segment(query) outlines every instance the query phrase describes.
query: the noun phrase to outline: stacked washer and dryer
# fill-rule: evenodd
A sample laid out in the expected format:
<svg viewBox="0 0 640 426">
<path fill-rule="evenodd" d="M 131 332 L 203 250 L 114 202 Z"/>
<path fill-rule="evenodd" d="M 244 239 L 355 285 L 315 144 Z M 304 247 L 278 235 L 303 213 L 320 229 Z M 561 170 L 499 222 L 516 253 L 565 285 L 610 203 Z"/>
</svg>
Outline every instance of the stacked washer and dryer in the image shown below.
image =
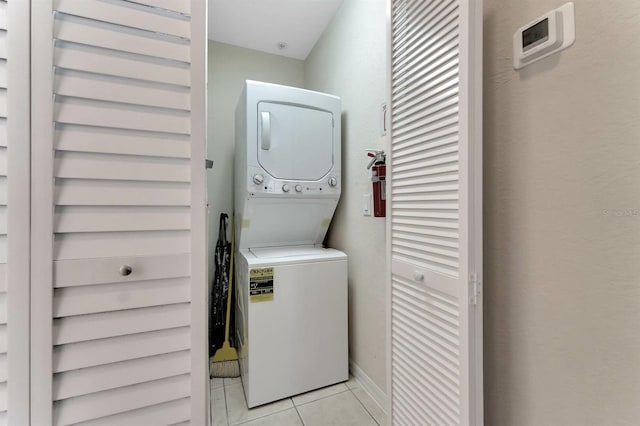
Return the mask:
<svg viewBox="0 0 640 426">
<path fill-rule="evenodd" d="M 347 380 L 348 374 L 347 256 L 338 250 L 323 248 L 322 243 L 341 194 L 341 106 L 339 97 L 301 89 L 247 80 L 236 110 L 236 148 L 235 185 L 237 301 L 236 312 L 236 332 L 242 379 L 248 407 L 252 407 Z"/>
</svg>

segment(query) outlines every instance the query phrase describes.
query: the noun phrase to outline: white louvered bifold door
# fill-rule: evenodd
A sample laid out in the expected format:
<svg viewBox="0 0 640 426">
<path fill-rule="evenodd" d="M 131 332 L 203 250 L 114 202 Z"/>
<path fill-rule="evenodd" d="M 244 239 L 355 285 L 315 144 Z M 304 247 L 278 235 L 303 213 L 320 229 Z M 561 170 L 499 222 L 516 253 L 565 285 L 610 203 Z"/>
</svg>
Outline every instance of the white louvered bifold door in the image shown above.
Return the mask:
<svg viewBox="0 0 640 426">
<path fill-rule="evenodd" d="M 0 425 L 28 425 L 29 421 L 29 150 L 29 2 L 18 0 L 0 1 Z"/>
<path fill-rule="evenodd" d="M 207 421 L 207 389 L 205 207 L 205 74 L 206 6 L 204 0 L 49 0 L 32 2 L 33 136 L 32 241 L 32 425 L 205 425 Z"/>
<path fill-rule="evenodd" d="M 482 306 L 479 296 L 482 263 L 481 72 L 481 2 L 472 0 L 391 0 L 390 23 L 391 51 L 391 133 L 389 191 L 390 299 L 389 386 L 391 423 L 395 425 L 483 425 L 482 388 Z"/>
</svg>

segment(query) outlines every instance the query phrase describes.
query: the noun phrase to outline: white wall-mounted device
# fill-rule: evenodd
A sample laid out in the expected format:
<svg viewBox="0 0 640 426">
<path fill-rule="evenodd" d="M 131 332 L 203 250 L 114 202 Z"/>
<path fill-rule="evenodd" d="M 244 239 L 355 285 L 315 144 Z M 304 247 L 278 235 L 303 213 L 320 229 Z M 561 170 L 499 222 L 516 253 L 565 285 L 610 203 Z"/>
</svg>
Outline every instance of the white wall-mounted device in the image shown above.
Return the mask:
<svg viewBox="0 0 640 426">
<path fill-rule="evenodd" d="M 513 40 L 514 68 L 517 70 L 566 48 L 572 45 L 575 40 L 575 31 L 574 4 L 569 2 L 557 9 L 551 11 L 535 19 L 519 29 L 514 33 Z"/>
</svg>

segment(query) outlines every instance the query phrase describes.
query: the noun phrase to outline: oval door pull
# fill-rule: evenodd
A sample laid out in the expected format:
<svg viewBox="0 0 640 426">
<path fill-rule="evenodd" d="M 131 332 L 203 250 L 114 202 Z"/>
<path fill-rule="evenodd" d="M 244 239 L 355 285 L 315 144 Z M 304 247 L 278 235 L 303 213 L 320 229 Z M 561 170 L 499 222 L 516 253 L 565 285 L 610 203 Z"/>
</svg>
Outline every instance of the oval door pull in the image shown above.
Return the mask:
<svg viewBox="0 0 640 426">
<path fill-rule="evenodd" d="M 132 272 L 133 271 L 131 266 L 127 265 L 124 265 L 120 267 L 119 271 L 122 276 L 127 276 L 131 274 Z"/>
<path fill-rule="evenodd" d="M 424 281 L 424 274 L 418 271 L 416 271 L 415 273 L 414 271 L 413 277 L 415 281 L 422 282 Z"/>
</svg>

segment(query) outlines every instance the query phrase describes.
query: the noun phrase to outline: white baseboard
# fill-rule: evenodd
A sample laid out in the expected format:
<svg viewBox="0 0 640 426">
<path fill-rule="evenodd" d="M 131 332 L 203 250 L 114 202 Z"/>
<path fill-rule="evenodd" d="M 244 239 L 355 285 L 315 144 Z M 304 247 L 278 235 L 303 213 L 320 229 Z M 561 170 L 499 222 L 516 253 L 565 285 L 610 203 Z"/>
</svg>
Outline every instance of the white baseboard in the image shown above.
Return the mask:
<svg viewBox="0 0 640 426">
<path fill-rule="evenodd" d="M 387 396 L 385 392 L 381 390 L 361 368 L 351 360 L 349 360 L 349 367 L 350 373 L 361 385 L 364 390 L 368 393 L 382 409 L 386 414 L 387 402 Z"/>
</svg>

